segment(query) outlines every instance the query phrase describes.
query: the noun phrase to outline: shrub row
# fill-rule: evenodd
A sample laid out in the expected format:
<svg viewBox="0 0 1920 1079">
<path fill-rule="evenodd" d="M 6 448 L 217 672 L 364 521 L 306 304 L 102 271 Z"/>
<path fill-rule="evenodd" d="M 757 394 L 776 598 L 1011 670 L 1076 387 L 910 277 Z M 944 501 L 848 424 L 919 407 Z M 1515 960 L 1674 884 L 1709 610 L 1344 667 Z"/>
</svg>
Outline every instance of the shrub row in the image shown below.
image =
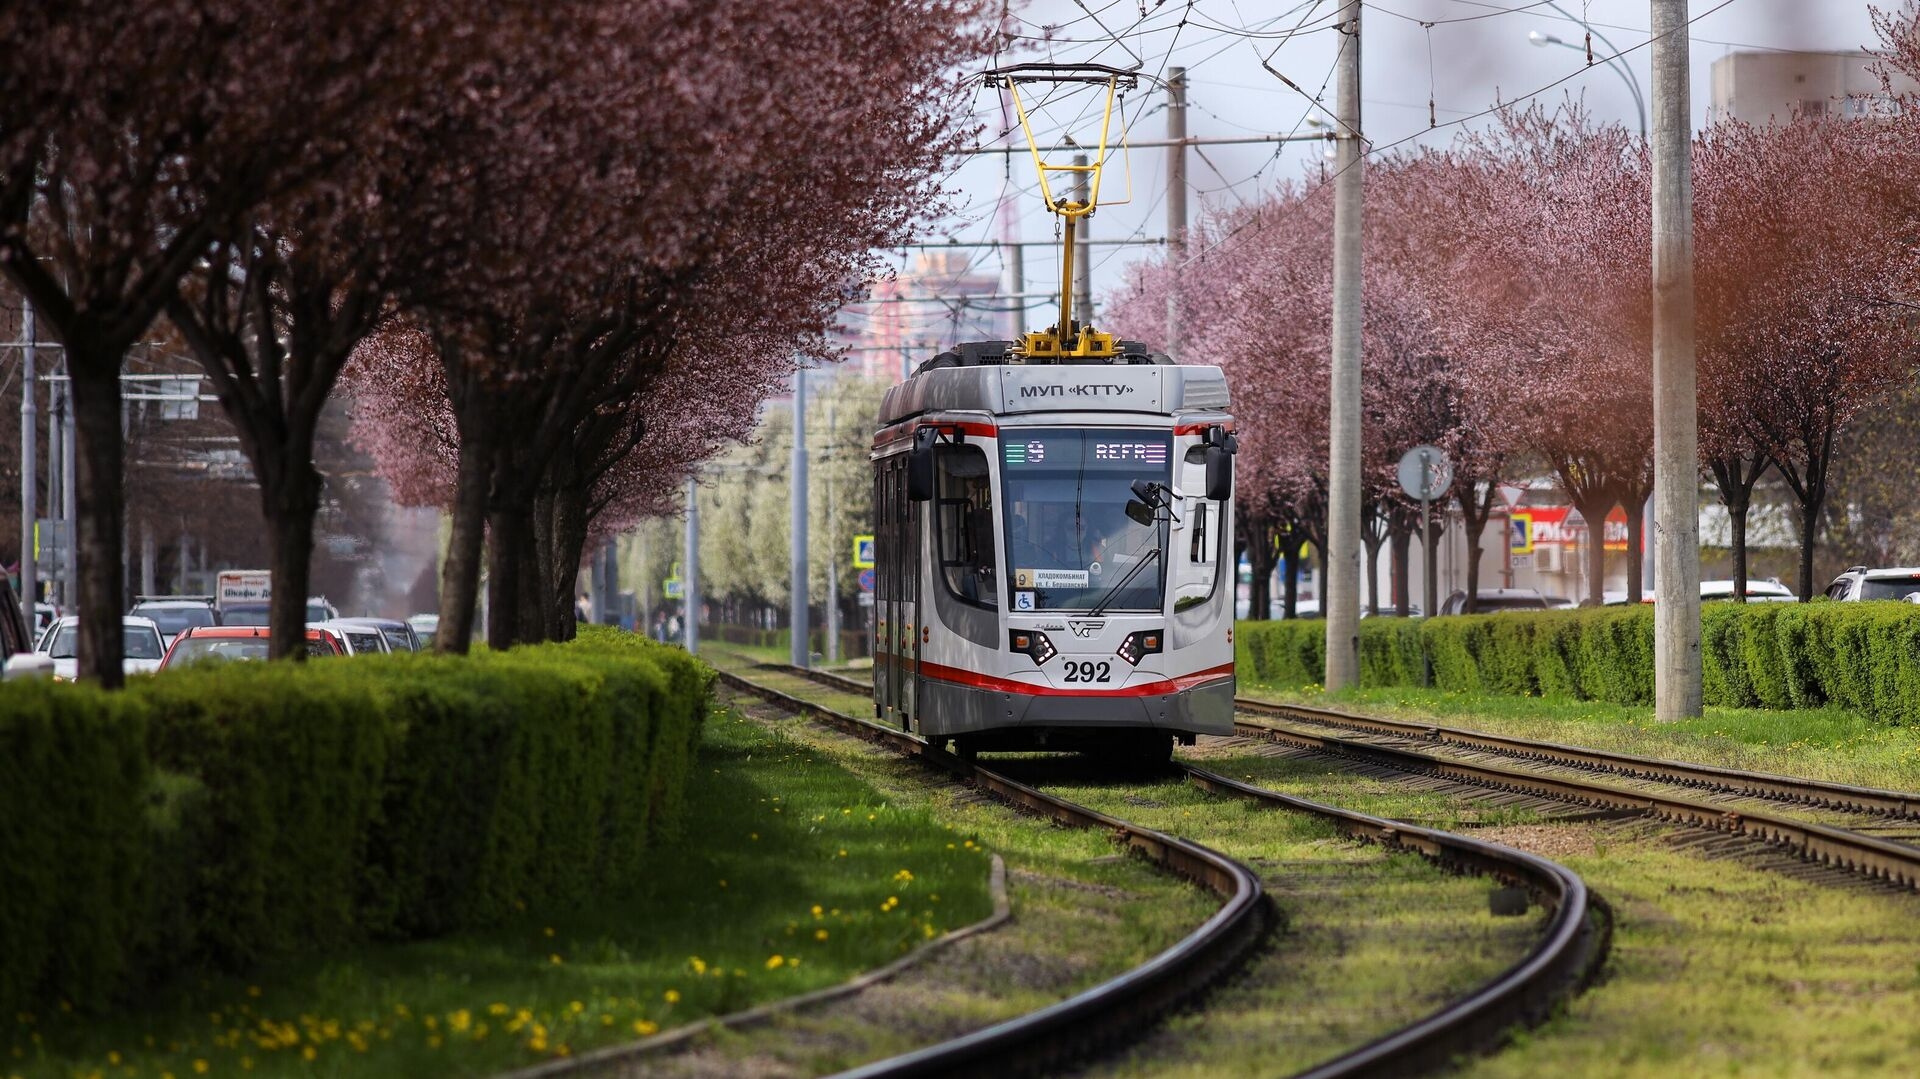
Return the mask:
<svg viewBox="0 0 1920 1079">
<path fill-rule="evenodd" d="M 1645 704 L 1653 699 L 1653 613 L 1650 606 L 1451 617 L 1426 620 L 1371 618 L 1360 621 L 1361 683 L 1377 686 L 1433 685 L 1442 689 Z M 1818 603 L 1709 604 L 1703 611 L 1702 648 L 1705 699 L 1707 704 L 1784 709 L 1838 704 L 1888 724 L 1920 724 L 1920 607 L 1902 603 Z M 1237 659 L 1243 675 L 1269 684 L 1298 686 L 1324 680 L 1324 621 L 1241 622 L 1236 635 Z"/>
<path fill-rule="evenodd" d="M 563 907 L 640 882 L 649 844 L 674 831 L 707 703 L 711 672 L 683 652 L 625 634 L 584 626 L 581 641 L 469 657 L 397 656 L 299 664 L 229 664 L 136 679 L 119 695 L 80 685 L 27 682 L 0 686 L 0 1015 L 62 999 L 81 1007 L 103 1007 L 184 967 L 240 970 L 262 959 L 380 939 L 406 939 L 499 922 L 521 909 Z"/>
</svg>

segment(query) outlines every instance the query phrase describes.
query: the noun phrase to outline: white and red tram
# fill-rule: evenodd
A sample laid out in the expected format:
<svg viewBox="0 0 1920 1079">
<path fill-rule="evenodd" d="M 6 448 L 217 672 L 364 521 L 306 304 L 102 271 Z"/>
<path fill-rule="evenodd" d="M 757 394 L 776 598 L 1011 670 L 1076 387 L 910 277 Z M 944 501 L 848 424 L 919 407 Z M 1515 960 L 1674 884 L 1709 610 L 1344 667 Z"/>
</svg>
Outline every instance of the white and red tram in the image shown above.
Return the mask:
<svg viewBox="0 0 1920 1079">
<path fill-rule="evenodd" d="M 963 752 L 1053 747 L 1158 759 L 1200 734 L 1230 734 L 1234 700 L 1232 439 L 1227 384 L 1218 367 L 1181 365 L 1124 341 L 1109 356 L 1034 363 L 1005 341 L 969 343 L 935 357 L 885 396 L 873 449 L 877 525 L 875 715 Z"/>
</svg>

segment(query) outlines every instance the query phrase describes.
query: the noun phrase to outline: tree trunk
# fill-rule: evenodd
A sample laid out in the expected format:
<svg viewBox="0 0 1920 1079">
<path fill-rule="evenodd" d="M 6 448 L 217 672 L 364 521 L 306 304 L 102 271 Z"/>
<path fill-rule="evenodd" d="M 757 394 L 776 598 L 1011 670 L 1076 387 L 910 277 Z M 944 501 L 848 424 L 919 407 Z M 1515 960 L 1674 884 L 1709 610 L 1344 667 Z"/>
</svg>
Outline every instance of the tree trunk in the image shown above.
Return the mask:
<svg viewBox="0 0 1920 1079">
<path fill-rule="evenodd" d="M 448 546 L 442 566 L 440 616 L 435 638 L 436 651 L 465 655 L 474 634 L 481 559 L 484 544 L 489 471 L 486 457 L 474 439 L 462 435 Z"/>
<path fill-rule="evenodd" d="M 122 560 L 125 522 L 123 480 L 122 402 L 119 381 L 120 355 L 96 355 L 83 347 L 69 350 L 73 415 L 78 439 L 76 450 L 76 489 L 79 639 L 77 674 L 114 690 L 123 686 L 124 630 L 122 620 L 125 607 Z"/>
<path fill-rule="evenodd" d="M 502 650 L 541 639 L 541 627 L 537 562 L 531 505 L 498 502 L 488 511 L 488 614 L 486 631 L 489 648 Z"/>
<path fill-rule="evenodd" d="M 1481 573 L 1482 539 L 1491 515 L 1492 503 L 1496 493 L 1498 479 L 1496 475 L 1488 477 L 1483 488 L 1471 483 L 1463 484 L 1455 499 L 1462 510 L 1464 532 L 1467 546 L 1466 561 L 1466 579 L 1467 611 L 1475 610 Z"/>
<path fill-rule="evenodd" d="M 1732 568 L 1734 602 L 1747 603 L 1748 566 L 1747 547 L 1747 523 L 1753 487 L 1771 465 L 1765 457 L 1740 457 L 1731 456 L 1709 462 L 1722 501 L 1729 513 L 1730 529 L 1730 557 Z"/>
<path fill-rule="evenodd" d="M 541 586 L 547 640 L 571 640 L 577 634 L 574 601 L 580 562 L 587 538 L 586 493 L 565 487 L 543 495 L 537 528 L 540 535 L 542 570 Z"/>
<path fill-rule="evenodd" d="M 1271 583 L 1276 562 L 1275 553 L 1276 528 L 1271 522 L 1264 520 L 1251 521 L 1247 529 L 1247 553 L 1251 578 L 1249 588 L 1249 620 L 1268 620 L 1271 614 Z"/>
<path fill-rule="evenodd" d="M 1394 600 L 1394 614 L 1405 618 L 1410 615 L 1410 569 L 1409 565 L 1410 543 L 1413 534 L 1403 515 L 1397 514 L 1390 520 L 1389 529 L 1390 570 Z M 1434 612 L 1422 612 L 1430 616 Z"/>
<path fill-rule="evenodd" d="M 1379 589 L 1378 553 L 1386 536 L 1369 531 L 1363 537 L 1363 544 L 1366 554 L 1366 579 L 1369 614 L 1376 617 L 1380 615 L 1382 610 Z"/>
<path fill-rule="evenodd" d="M 310 572 L 315 522 L 323 480 L 311 464 L 311 446 L 305 453 L 291 452 L 277 468 L 255 464 L 262 488 L 262 509 L 268 527 L 273 588 L 269 605 L 269 658 L 304 659 Z"/>
<path fill-rule="evenodd" d="M 1627 543 L 1627 603 L 1639 604 L 1644 597 L 1643 558 L 1642 554 L 1645 532 L 1645 498 L 1636 498 L 1626 504 L 1628 534 Z"/>
<path fill-rule="evenodd" d="M 1605 518 L 1614 505 L 1612 498 L 1601 500 L 1592 500 L 1583 506 L 1577 506 L 1587 523 L 1588 539 L 1585 552 L 1587 561 L 1588 591 L 1586 606 L 1599 607 L 1604 605 L 1605 577 Z"/>
<path fill-rule="evenodd" d="M 1297 607 L 1301 566 L 1299 557 L 1289 557 L 1285 562 L 1285 572 L 1283 578 L 1283 617 L 1290 620 L 1298 617 Z"/>
<path fill-rule="evenodd" d="M 1813 564 L 1815 544 L 1819 519 L 1824 500 L 1824 488 L 1816 492 L 1809 486 L 1810 497 L 1802 498 L 1801 531 L 1799 550 L 1799 598 L 1801 602 L 1810 602 L 1813 592 Z"/>
</svg>

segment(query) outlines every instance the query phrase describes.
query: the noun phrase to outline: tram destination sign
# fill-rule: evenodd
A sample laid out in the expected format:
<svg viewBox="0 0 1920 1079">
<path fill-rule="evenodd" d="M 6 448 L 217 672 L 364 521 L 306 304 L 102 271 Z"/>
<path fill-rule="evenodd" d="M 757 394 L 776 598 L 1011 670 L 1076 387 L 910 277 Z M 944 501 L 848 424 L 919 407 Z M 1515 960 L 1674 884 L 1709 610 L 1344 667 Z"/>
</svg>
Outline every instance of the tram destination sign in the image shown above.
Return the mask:
<svg viewBox="0 0 1920 1079">
<path fill-rule="evenodd" d="M 1001 367 L 1003 411 L 1115 410 L 1149 412 L 1161 411 L 1162 382 L 1161 369 L 1153 366 L 1126 367 L 1102 365 L 1010 366 Z"/>
</svg>

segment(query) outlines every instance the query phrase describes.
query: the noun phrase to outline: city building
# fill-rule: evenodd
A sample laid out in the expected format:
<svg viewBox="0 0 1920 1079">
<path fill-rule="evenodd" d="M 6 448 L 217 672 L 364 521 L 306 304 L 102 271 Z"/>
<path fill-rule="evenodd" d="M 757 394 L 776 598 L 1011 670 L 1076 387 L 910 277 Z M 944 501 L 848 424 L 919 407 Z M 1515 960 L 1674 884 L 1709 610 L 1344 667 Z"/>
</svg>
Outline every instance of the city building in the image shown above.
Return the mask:
<svg viewBox="0 0 1920 1079">
<path fill-rule="evenodd" d="M 987 248 L 928 250 L 916 254 L 907 268 L 890 280 L 875 283 L 867 300 L 845 308 L 837 334 L 851 348 L 844 369 L 891 382 L 904 378 L 919 363 L 959 341 L 1002 338 L 1006 323 L 998 262 Z"/>
<path fill-rule="evenodd" d="M 1709 122 L 1732 119 L 1763 125 L 1770 117 L 1785 120 L 1795 114 L 1860 118 L 1885 115 L 1899 107 L 1883 84 L 1872 54 L 1857 52 L 1736 51 L 1714 61 L 1711 68 L 1711 99 Z M 1905 76 L 1894 77 L 1894 93 L 1920 92 L 1920 84 Z"/>
</svg>

